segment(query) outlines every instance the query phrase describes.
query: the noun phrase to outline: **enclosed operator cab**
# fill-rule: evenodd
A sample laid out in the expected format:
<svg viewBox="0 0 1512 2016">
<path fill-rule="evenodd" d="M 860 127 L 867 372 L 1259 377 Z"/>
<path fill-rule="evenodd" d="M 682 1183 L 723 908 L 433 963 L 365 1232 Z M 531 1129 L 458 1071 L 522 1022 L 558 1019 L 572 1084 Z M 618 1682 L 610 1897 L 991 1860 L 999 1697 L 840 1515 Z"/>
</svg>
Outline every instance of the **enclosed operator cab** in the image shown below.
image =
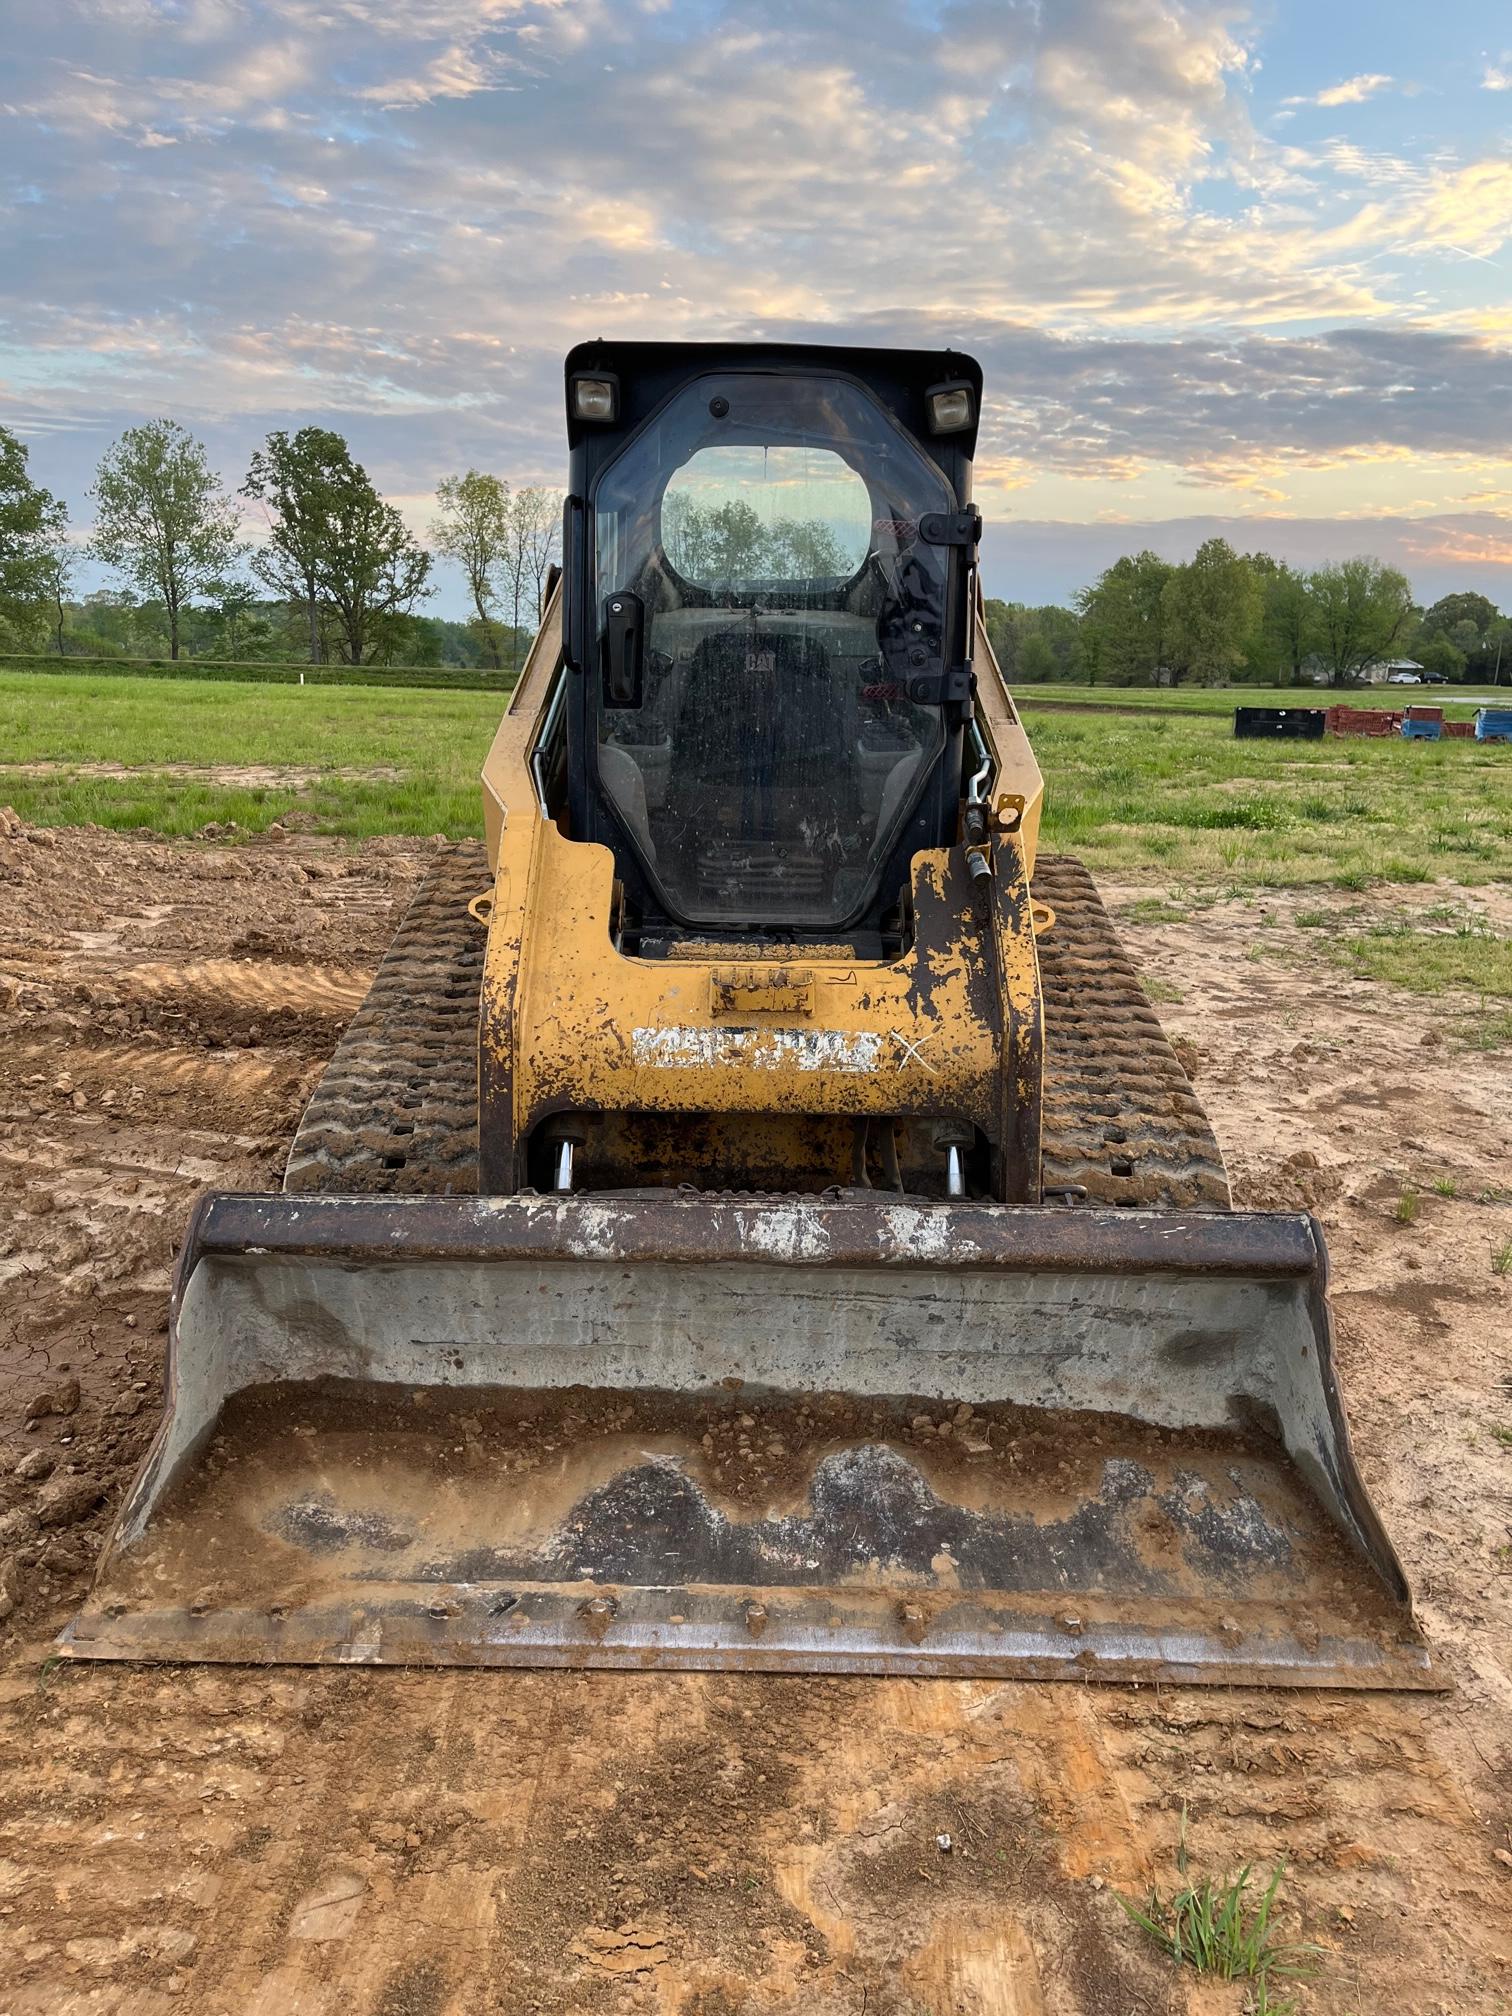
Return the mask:
<svg viewBox="0 0 1512 2016">
<path fill-rule="evenodd" d="M 976 622 L 979 517 L 969 494 L 982 382 L 975 362 L 950 353 L 721 345 L 595 344 L 574 349 L 565 366 L 570 466 L 561 589 L 486 768 L 495 890 L 480 1042 L 484 1189 L 882 1189 L 923 1196 L 1039 1197 L 1040 1007 L 1028 888 L 1040 794 L 1039 775 Z"/>
</svg>

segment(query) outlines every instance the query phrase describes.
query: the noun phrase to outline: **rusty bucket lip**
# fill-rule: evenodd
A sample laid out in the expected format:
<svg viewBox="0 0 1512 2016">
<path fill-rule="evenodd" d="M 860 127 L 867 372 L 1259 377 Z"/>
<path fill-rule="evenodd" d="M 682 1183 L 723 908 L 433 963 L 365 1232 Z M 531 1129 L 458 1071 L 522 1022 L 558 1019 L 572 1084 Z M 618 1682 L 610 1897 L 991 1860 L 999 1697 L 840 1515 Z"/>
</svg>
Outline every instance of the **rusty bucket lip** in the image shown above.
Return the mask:
<svg viewBox="0 0 1512 2016">
<path fill-rule="evenodd" d="M 1158 1625 L 1118 1616 L 1118 1604 L 1084 1605 L 1085 1617 L 982 1597 L 948 1601 L 924 1594 L 922 1623 L 911 1623 L 905 1603 L 843 1591 L 631 1589 L 585 1583 L 574 1587 L 439 1585 L 427 1592 L 354 1587 L 349 1601 L 302 1609 L 89 1606 L 65 1628 L 57 1647 L 67 1657 L 113 1661 L 445 1667 L 567 1667 L 616 1671 L 715 1671 L 1132 1684 L 1205 1685 L 1445 1691 L 1451 1683 L 1421 1641 L 1406 1632 L 1393 1641 L 1323 1632 L 1305 1620 L 1226 1616 Z"/>
<path fill-rule="evenodd" d="M 949 1228 L 952 1269 L 1110 1271 L 1285 1277 L 1311 1276 L 1325 1264 L 1320 1226 L 1306 1213 L 1140 1211 L 1121 1208 L 1006 1205 L 907 1199 L 874 1192 L 782 1196 L 640 1190 L 557 1197 L 532 1192 L 504 1198 L 455 1195 L 376 1196 L 210 1192 L 197 1201 L 175 1271 L 176 1291 L 206 1255 L 262 1253 L 375 1262 L 412 1259 L 477 1261 L 590 1260 L 703 1264 L 748 1253 L 767 1265 L 938 1268 L 942 1254 L 925 1228 Z"/>
</svg>

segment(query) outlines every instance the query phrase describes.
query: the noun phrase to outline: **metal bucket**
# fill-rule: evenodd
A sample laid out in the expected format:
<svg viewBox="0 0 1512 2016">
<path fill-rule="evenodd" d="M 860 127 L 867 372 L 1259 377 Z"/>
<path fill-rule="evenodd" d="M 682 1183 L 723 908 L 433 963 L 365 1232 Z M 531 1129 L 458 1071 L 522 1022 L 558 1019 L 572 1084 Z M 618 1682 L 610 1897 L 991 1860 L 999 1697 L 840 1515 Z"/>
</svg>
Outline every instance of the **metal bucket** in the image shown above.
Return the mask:
<svg viewBox="0 0 1512 2016">
<path fill-rule="evenodd" d="M 70 1656 L 123 1659 L 700 1668 L 1422 1688 L 1442 1685 L 1413 1626 L 1406 1580 L 1354 1466 L 1331 1359 L 1322 1238 L 1309 1217 L 885 1203 L 872 1194 L 786 1199 L 641 1193 L 567 1198 L 208 1196 L 195 1213 L 176 1274 L 166 1417 L 113 1529 L 91 1600 L 60 1641 Z"/>
</svg>

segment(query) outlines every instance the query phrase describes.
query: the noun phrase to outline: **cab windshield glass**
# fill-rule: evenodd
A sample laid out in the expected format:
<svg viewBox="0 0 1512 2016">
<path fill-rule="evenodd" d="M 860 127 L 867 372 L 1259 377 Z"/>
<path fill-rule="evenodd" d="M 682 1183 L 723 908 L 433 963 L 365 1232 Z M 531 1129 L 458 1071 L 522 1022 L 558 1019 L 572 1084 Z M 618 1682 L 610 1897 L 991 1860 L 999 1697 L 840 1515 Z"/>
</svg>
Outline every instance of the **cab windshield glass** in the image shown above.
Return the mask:
<svg viewBox="0 0 1512 2016">
<path fill-rule="evenodd" d="M 689 384 L 602 473 L 593 502 L 598 609 L 601 622 L 630 595 L 642 625 L 634 705 L 607 675 L 596 684 L 599 783 L 672 915 L 690 924 L 828 929 L 859 913 L 945 742 L 940 707 L 907 698 L 909 673 L 940 669 L 948 578 L 947 550 L 920 540 L 919 518 L 954 506 L 944 475 L 862 389 L 839 377 L 724 372 Z"/>
</svg>

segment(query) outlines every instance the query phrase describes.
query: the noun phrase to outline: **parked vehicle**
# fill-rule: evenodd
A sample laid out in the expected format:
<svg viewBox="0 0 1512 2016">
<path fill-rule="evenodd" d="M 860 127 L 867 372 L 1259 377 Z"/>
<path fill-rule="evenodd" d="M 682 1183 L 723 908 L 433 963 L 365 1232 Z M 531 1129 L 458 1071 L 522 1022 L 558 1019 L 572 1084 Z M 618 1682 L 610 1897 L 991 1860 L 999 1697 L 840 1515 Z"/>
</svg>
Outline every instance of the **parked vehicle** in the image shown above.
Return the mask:
<svg viewBox="0 0 1512 2016">
<path fill-rule="evenodd" d="M 1386 683 L 1393 685 L 1414 685 L 1423 683 L 1422 675 L 1415 672 L 1403 671 L 1394 671 L 1387 675 Z"/>
</svg>

